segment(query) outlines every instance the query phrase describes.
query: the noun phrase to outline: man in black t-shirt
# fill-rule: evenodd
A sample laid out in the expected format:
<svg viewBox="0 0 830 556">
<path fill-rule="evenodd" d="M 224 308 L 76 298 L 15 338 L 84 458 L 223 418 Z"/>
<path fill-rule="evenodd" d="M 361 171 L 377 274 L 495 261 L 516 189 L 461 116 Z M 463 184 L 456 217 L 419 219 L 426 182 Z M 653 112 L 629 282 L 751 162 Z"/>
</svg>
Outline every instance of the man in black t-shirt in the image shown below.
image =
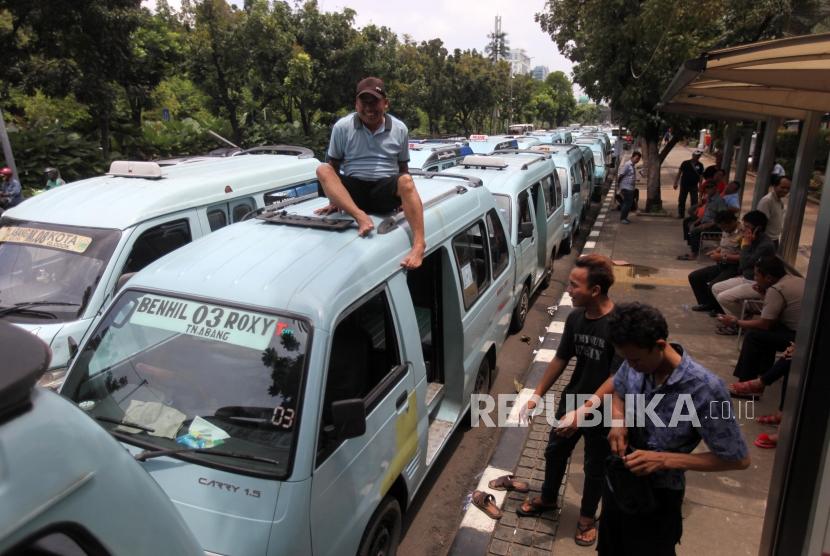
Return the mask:
<svg viewBox="0 0 830 556">
<path fill-rule="evenodd" d="M 594 254 L 580 257 L 571 272 L 567 291 L 571 295 L 575 308 L 567 318 L 562 338 L 556 353 L 535 390 L 535 395 L 543 397 L 559 377 L 572 357 L 576 357 L 576 366 L 555 414 L 559 420 L 565 415 L 569 396 L 571 407 L 575 406 L 573 397 L 580 394 L 590 395 L 596 393 L 621 362 L 609 341 L 608 316 L 614 309 L 614 303 L 608 296 L 608 291 L 614 281 L 612 262 L 606 257 Z M 583 546 L 590 546 L 595 542 L 597 533 L 595 515 L 603 490 L 605 458 L 610 454 L 606 428 L 602 426 L 577 428 L 575 422 L 562 424 L 551 431 L 545 454 L 546 462 L 545 478 L 540 497 L 525 500 L 516 512 L 523 516 L 535 516 L 556 508 L 557 495 L 571 454 L 581 436 L 585 437 L 585 480 L 575 542 Z M 536 405 L 534 401 L 529 401 L 523 412 L 526 416 Z"/>
<path fill-rule="evenodd" d="M 703 178 L 704 168 L 700 160 L 702 153 L 699 149 L 692 152 L 692 158 L 682 163 L 677 174 L 673 188 L 677 190 L 679 184 L 680 190 L 678 200 L 678 217 L 683 219 L 686 215 L 685 210 L 686 199 L 689 195 L 691 209 L 696 208 L 698 203 L 698 194 L 700 183 Z"/>
</svg>

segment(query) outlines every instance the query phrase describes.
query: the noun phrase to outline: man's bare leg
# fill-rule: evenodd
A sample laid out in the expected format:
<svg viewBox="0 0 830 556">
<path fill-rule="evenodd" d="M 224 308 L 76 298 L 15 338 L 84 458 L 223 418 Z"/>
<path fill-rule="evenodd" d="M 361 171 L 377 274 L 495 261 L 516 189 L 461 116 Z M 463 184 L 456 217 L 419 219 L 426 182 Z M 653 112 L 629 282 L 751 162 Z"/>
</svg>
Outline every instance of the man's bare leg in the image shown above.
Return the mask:
<svg viewBox="0 0 830 556">
<path fill-rule="evenodd" d="M 418 268 L 422 263 L 425 250 L 424 221 L 423 206 L 419 195 L 415 187 L 414 181 L 409 174 L 402 174 L 398 179 L 398 189 L 397 194 L 401 198 L 403 210 L 406 218 L 413 233 L 413 245 L 411 250 L 401 262 L 401 266 L 408 269 Z"/>
<path fill-rule="evenodd" d="M 360 236 L 364 237 L 370 234 L 374 228 L 374 224 L 370 216 L 357 206 L 332 166 L 326 162 L 317 167 L 316 174 L 318 179 L 323 189 L 331 204 L 353 217 L 358 225 L 358 232 Z M 316 211 L 321 214 L 328 214 L 331 212 L 330 207 L 325 207 Z"/>
</svg>

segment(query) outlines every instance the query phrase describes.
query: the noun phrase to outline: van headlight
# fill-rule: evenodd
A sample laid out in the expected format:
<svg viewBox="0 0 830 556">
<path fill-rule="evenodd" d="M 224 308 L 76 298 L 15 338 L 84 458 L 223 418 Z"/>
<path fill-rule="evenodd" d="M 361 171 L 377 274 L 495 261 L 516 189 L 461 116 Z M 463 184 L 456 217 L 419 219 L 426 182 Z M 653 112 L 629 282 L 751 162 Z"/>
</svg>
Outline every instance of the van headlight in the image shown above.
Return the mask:
<svg viewBox="0 0 830 556">
<path fill-rule="evenodd" d="M 37 385 L 54 391 L 58 390 L 65 380 L 68 369 L 68 367 L 61 367 L 45 372 L 38 381 Z"/>
</svg>

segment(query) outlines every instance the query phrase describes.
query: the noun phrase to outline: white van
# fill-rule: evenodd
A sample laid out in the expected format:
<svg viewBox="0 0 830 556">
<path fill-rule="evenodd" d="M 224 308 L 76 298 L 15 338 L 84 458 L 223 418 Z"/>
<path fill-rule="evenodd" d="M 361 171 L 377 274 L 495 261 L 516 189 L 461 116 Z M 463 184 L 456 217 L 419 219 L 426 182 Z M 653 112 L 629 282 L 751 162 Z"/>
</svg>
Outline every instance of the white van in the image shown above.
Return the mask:
<svg viewBox="0 0 830 556">
<path fill-rule="evenodd" d="M 53 352 L 52 365 L 41 384 L 59 383 L 74 351 L 98 313 L 128 277 L 160 257 L 208 233 L 238 221 L 268 203 L 288 196 L 317 195 L 316 167 L 320 164 L 307 148 L 274 146 L 281 154 L 248 154 L 224 158 L 206 158 L 163 167 L 151 162 L 113 162 L 109 175 L 73 182 L 36 196 L 3 214 L 0 227 L 0 317 L 29 330 L 49 344 Z"/>
</svg>

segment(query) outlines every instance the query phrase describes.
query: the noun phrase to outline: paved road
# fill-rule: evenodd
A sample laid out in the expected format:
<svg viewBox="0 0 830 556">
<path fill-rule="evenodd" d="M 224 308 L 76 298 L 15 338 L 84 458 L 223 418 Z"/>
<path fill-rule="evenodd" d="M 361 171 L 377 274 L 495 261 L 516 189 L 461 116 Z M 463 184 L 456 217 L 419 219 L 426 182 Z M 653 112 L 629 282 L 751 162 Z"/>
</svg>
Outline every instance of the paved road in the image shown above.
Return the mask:
<svg viewBox="0 0 830 556">
<path fill-rule="evenodd" d="M 468 497 L 478 482 L 500 435 L 499 429 L 477 428 L 465 428 L 456 432 L 404 518 L 404 531 L 399 553 L 403 556 L 442 556 L 447 553 L 459 526 Z M 523 330 L 507 339 L 497 359 L 498 374 L 490 394 L 515 393 L 514 379 L 521 383 L 550 319 L 546 309 L 558 300 L 565 288 L 567 277 L 577 253 L 581 248 L 599 205 L 593 204 L 586 224 L 584 224 L 572 253 L 555 260 L 553 278 L 548 288 L 536 296 Z M 529 343 L 521 341 L 522 335 L 531 338 Z"/>
</svg>

